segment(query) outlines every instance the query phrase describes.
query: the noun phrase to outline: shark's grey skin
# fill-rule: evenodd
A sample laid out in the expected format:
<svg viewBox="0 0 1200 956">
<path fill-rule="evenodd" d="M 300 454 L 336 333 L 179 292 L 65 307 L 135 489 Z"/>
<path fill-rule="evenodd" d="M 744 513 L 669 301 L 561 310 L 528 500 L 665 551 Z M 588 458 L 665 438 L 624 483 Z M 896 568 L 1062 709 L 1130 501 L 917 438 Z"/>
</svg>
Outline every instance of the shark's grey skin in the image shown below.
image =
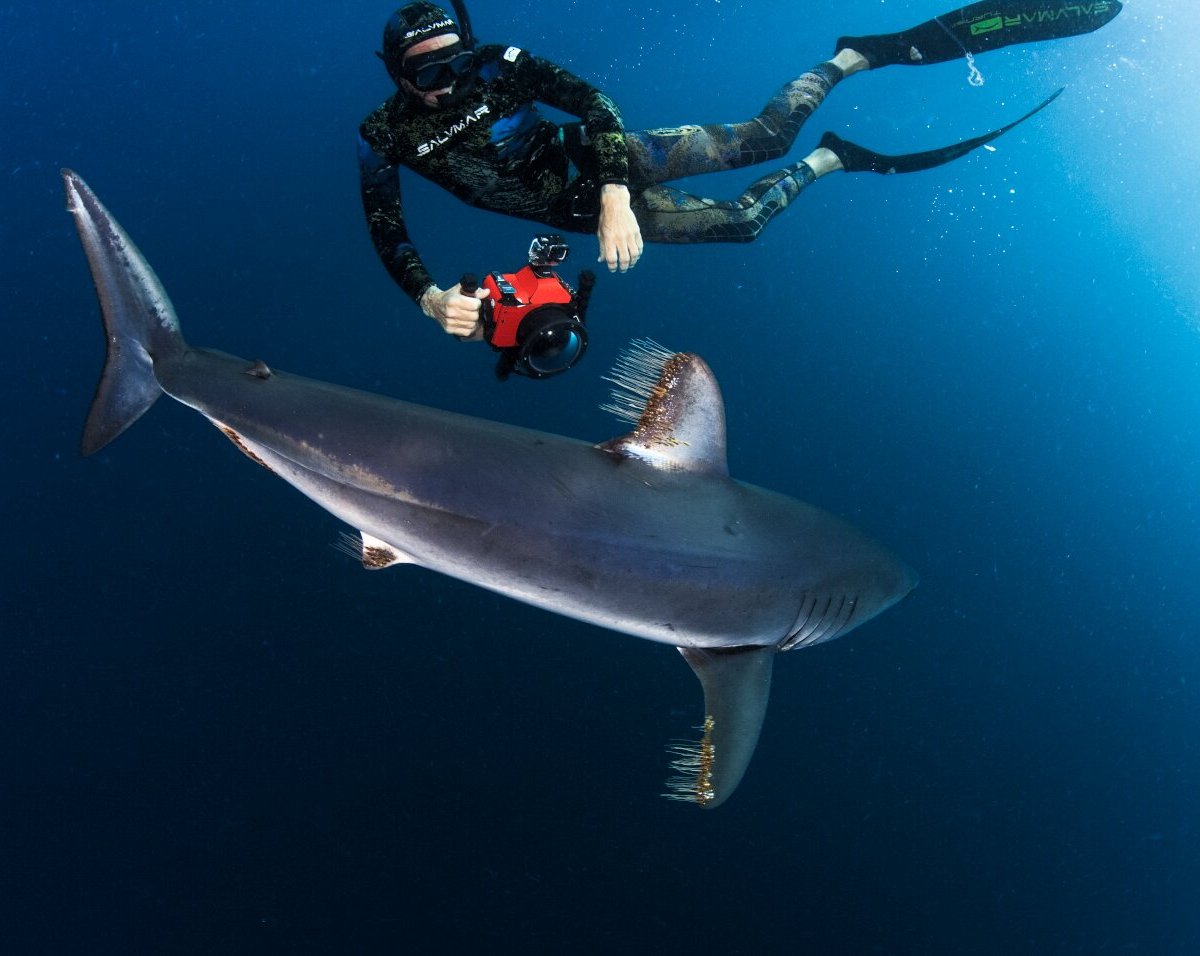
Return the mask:
<svg viewBox="0 0 1200 956">
<path fill-rule="evenodd" d="M 637 422 L 630 435 L 599 445 L 424 407 L 271 370 L 266 364 L 186 345 L 170 301 L 145 259 L 79 176 L 63 171 L 69 210 L 74 216 L 100 298 L 108 346 L 105 369 L 85 427 L 83 451 L 91 454 L 118 436 L 165 393 L 207 417 L 248 456 L 360 531 L 365 567 L 415 563 L 557 613 L 679 648 L 704 685 L 706 714 L 700 743 L 677 745 L 670 796 L 711 808 L 723 802 L 738 784 L 758 742 L 775 653 L 837 637 L 898 601 L 917 583 L 913 572 L 854 527 L 812 506 L 728 477 L 723 403 L 713 374 L 699 356 L 664 352 L 648 342 L 634 347 L 619 368 L 617 402 Z"/>
</svg>

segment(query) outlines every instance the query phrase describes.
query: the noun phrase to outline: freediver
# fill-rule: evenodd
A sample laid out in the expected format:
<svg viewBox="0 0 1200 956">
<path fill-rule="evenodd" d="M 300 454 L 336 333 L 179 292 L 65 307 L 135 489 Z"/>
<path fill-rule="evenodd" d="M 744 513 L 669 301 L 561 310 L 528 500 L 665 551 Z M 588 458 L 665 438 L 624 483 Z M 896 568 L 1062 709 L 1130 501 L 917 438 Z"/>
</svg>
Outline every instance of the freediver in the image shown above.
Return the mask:
<svg viewBox="0 0 1200 956">
<path fill-rule="evenodd" d="M 898 33 L 839 38 L 833 56 L 778 89 L 758 116 L 743 122 L 625 131 L 617 105 L 599 89 L 551 62 L 513 46 L 477 44 L 461 0 L 454 0 L 455 15 L 422 0 L 397 9 L 385 26 L 381 58 L 398 90 L 360 124 L 359 158 L 362 198 L 373 244 L 390 275 L 413 300 L 448 333 L 470 341 L 481 338 L 480 301 L 486 290 L 465 294 L 458 284 L 442 290 L 433 280 L 410 237 L 401 206 L 399 167 L 407 167 L 473 206 L 539 222 L 560 231 L 596 233 L 600 258 L 611 271 L 625 271 L 638 263 L 645 243 L 750 242 L 813 181 L 833 171 L 903 173 L 936 167 L 979 147 L 1036 112 L 987 134 L 939 149 L 886 157 L 827 132 L 805 159 L 758 178 L 735 200 L 698 197 L 666 184 L 679 178 L 777 160 L 789 151 L 800 129 L 836 84 L 853 73 L 896 65 L 925 66 L 965 57 L 974 72 L 974 55 L 1010 45 L 1079 35 L 1099 29 L 1122 10 L 1118 0 L 1066 3 L 1061 0 L 986 0 L 956 9 Z M 579 118 L 576 122 L 557 124 L 538 114 L 537 101 Z"/>
</svg>

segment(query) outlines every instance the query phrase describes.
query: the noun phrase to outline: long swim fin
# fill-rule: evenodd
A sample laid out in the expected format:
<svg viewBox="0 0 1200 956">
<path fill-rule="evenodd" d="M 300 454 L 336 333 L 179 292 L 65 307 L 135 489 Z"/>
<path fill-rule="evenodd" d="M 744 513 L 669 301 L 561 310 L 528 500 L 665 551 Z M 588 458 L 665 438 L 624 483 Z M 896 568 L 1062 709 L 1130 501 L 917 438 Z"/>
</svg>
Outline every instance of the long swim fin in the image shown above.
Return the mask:
<svg viewBox="0 0 1200 956">
<path fill-rule="evenodd" d="M 846 172 L 873 172 L 883 174 L 916 172 L 936 167 L 954 160 L 995 139 L 1031 117 L 1046 107 L 1064 91 L 1061 87 L 1036 107 L 1018 119 L 1002 127 L 979 136 L 949 146 L 927 151 L 896 155 L 878 153 L 842 138 L 831 132 L 825 132 L 818 145 L 830 150 L 837 156 Z"/>
<path fill-rule="evenodd" d="M 948 61 L 1016 44 L 1062 38 L 1095 31 L 1116 17 L 1123 7 L 1119 0 L 1092 0 L 1088 2 L 1066 3 L 1061 0 L 985 0 L 946 13 L 899 33 L 839 38 L 835 52 L 848 48 L 862 54 L 873 68 L 891 65 L 926 65 Z"/>
</svg>

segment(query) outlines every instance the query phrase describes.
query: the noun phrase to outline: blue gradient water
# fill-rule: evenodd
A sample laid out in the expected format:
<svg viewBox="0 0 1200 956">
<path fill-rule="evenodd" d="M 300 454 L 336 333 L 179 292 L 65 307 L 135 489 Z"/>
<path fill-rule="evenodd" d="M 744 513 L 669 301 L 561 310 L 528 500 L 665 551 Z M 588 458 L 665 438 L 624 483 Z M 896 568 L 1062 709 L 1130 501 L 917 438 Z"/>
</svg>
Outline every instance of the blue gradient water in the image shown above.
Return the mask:
<svg viewBox="0 0 1200 956">
<path fill-rule="evenodd" d="M 0 286 L 4 291 L 4 577 L 0 683 L 0 949 L 10 953 L 512 951 L 955 953 L 1192 953 L 1199 947 L 1200 818 L 1197 477 L 1200 469 L 1195 63 L 1200 15 L 1185 0 L 1132 0 L 1115 23 L 1093 36 L 980 57 L 985 86 L 969 87 L 964 63 L 859 75 L 839 87 L 800 138 L 796 159 L 828 128 L 886 152 L 929 148 L 1006 123 L 1063 84 L 1067 94 L 1027 125 L 953 166 L 907 177 L 829 176 L 750 246 L 651 247 L 634 273 L 598 281 L 588 358 L 560 381 L 495 383 L 487 350 L 451 342 L 405 300 L 378 265 L 361 220 L 353 149 L 356 124 L 389 90 L 373 51 L 390 6 L 262 3 L 0 4 Z M 334 548 L 341 525 L 242 457 L 192 413 L 166 402 L 93 460 L 75 450 L 103 353 L 93 292 L 57 182 L 59 166 L 77 168 L 130 231 L 169 288 L 190 339 L 309 375 L 596 441 L 615 435 L 600 376 L 626 339 L 642 335 L 707 356 L 727 395 L 731 471 L 821 505 L 869 529 L 922 572 L 913 597 L 847 639 L 780 659 L 762 744 L 739 793 L 713 815 L 661 801 L 667 743 L 701 719 L 700 687 L 674 651 L 563 620 L 409 567 L 370 575 Z M 478 3 L 471 8 L 479 35 L 540 52 L 599 82 L 620 102 L 629 128 L 744 119 L 783 81 L 829 53 L 838 34 L 900 29 L 940 11 L 927 2 Z M 409 176 L 405 204 L 423 253 L 445 286 L 462 271 L 518 266 L 533 227 L 467 208 Z M 709 195 L 736 195 L 757 170 L 691 182 Z M 577 237 L 570 271 L 589 262 L 595 241 Z M 536 507 L 538 488 L 511 490 L 513 508 Z"/>
</svg>

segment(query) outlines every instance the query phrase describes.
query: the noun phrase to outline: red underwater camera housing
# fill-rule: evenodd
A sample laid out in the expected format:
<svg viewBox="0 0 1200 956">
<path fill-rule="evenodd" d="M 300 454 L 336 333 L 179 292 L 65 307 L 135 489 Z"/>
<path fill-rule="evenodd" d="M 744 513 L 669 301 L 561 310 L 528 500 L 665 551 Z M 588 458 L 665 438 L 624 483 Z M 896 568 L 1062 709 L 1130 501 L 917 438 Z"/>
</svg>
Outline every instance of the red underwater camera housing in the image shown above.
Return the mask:
<svg viewBox="0 0 1200 956">
<path fill-rule="evenodd" d="M 562 279 L 554 269 L 567 258 L 568 246 L 559 235 L 538 235 L 531 244 L 526 265 L 512 274 L 488 273 L 481 285 L 489 294 L 482 304 L 482 321 L 485 340 L 501 353 L 496 368 L 497 377 L 503 379 L 514 373 L 533 378 L 545 378 L 565 372 L 581 359 L 587 347 L 585 316 L 595 278 L 591 271 L 580 272 L 578 292 Z M 469 293 L 479 287 L 472 276 L 463 276 L 462 291 Z"/>
</svg>

